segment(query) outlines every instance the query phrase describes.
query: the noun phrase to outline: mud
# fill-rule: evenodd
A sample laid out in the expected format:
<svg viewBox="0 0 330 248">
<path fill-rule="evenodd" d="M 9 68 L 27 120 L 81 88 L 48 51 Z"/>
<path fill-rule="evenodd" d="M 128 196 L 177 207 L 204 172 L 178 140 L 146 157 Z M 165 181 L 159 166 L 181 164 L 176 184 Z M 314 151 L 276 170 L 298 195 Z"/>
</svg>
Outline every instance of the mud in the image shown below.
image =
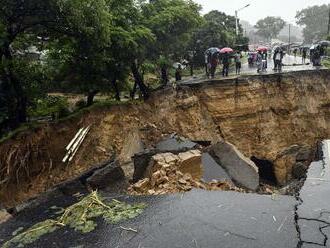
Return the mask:
<svg viewBox="0 0 330 248">
<path fill-rule="evenodd" d="M 330 136 L 330 129 L 328 125 L 330 117 L 330 72 L 325 70 L 272 75 L 256 76 L 230 80 L 206 82 L 182 87 L 175 91 L 170 88 L 155 92 L 146 103 L 137 103 L 118 106 L 106 106 L 90 109 L 82 114 L 60 122 L 45 125 L 32 130 L 23 132 L 0 144 L 0 200 L 4 206 L 9 207 L 31 198 L 61 182 L 80 174 L 100 162 L 107 160 L 111 155 L 120 153 L 132 130 L 136 130 L 146 148 L 150 148 L 172 133 L 176 133 L 191 140 L 218 142 L 223 139 L 233 144 L 248 157 L 256 156 L 256 158 L 273 162 L 276 180 L 285 184 L 290 182 L 293 178 L 294 159 L 286 158 L 277 163 L 278 155 L 293 145 L 311 148 L 319 141 Z M 73 137 L 79 128 L 91 124 L 91 130 L 72 163 L 64 165 L 61 161 L 65 153 L 65 147 Z M 312 160 L 312 156 L 307 159 Z"/>
</svg>

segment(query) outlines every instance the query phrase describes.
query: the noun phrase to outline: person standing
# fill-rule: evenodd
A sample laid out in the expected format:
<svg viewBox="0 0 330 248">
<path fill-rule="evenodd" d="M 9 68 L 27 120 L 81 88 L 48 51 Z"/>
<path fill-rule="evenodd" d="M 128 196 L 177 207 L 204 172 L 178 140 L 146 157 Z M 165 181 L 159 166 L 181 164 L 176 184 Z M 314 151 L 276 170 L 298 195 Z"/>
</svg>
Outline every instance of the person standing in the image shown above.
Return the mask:
<svg viewBox="0 0 330 248">
<path fill-rule="evenodd" d="M 182 79 L 182 75 L 181 77 L 182 72 L 182 68 L 181 64 L 178 64 L 178 68 L 177 66 L 175 74 L 176 82 L 183 80 Z"/>
<path fill-rule="evenodd" d="M 240 75 L 241 67 L 241 60 L 242 56 L 240 52 L 238 50 L 237 53 L 235 55 L 235 63 L 236 71 L 236 75 Z"/>
<path fill-rule="evenodd" d="M 281 71 L 282 66 L 283 52 L 278 50 L 277 50 L 274 55 L 275 63 L 275 70 L 277 71 Z"/>
<path fill-rule="evenodd" d="M 211 66 L 210 70 L 211 78 L 214 78 L 215 76 L 216 68 L 218 64 L 218 57 L 217 53 L 215 53 L 211 55 Z"/>
<path fill-rule="evenodd" d="M 294 54 L 295 59 L 297 57 L 297 53 L 298 51 L 296 47 L 293 52 Z"/>
<path fill-rule="evenodd" d="M 261 51 L 258 51 L 256 60 L 257 68 L 257 73 L 261 73 L 260 72 L 262 69 L 262 63 L 263 57 Z"/>
<path fill-rule="evenodd" d="M 205 70 L 207 78 L 209 78 L 210 61 L 210 55 L 207 51 L 205 54 Z"/>
<path fill-rule="evenodd" d="M 266 71 L 267 67 L 267 51 L 264 51 L 262 54 L 262 70 L 265 71 Z"/>
<path fill-rule="evenodd" d="M 306 48 L 303 48 L 302 53 L 302 64 L 305 64 L 306 62 L 307 52 Z"/>
<path fill-rule="evenodd" d="M 229 55 L 226 51 L 226 53 L 224 53 L 222 61 L 223 67 L 223 69 L 222 74 L 224 78 L 225 76 L 228 77 L 229 69 Z"/>
</svg>

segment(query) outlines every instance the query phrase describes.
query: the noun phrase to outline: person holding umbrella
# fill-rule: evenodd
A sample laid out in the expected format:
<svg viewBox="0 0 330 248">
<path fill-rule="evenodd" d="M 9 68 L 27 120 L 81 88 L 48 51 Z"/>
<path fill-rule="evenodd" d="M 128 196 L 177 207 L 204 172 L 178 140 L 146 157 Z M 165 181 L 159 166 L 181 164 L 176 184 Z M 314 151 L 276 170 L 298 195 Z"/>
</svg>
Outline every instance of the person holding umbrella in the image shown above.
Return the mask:
<svg viewBox="0 0 330 248">
<path fill-rule="evenodd" d="M 218 53 L 215 53 L 211 55 L 211 66 L 210 70 L 211 78 L 214 78 L 215 76 L 216 69 L 218 64 Z"/>
<path fill-rule="evenodd" d="M 257 68 L 257 73 L 259 73 L 262 69 L 263 64 L 262 62 L 263 58 L 262 56 L 262 52 L 259 50 L 257 54 L 257 60 L 256 58 Z"/>
<path fill-rule="evenodd" d="M 307 49 L 305 48 L 303 48 L 302 53 L 302 64 L 305 64 L 306 62 L 307 53 Z"/>
<path fill-rule="evenodd" d="M 221 48 L 220 53 L 223 54 L 222 60 L 223 68 L 222 73 L 223 77 L 228 76 L 229 72 L 229 66 L 230 62 L 229 53 L 232 53 L 233 51 L 234 50 L 228 47 L 226 47 L 222 49 Z"/>
<path fill-rule="evenodd" d="M 241 60 L 242 56 L 240 52 L 238 50 L 237 53 L 235 55 L 235 63 L 236 71 L 236 75 L 239 75 L 240 74 L 241 66 Z"/>
</svg>

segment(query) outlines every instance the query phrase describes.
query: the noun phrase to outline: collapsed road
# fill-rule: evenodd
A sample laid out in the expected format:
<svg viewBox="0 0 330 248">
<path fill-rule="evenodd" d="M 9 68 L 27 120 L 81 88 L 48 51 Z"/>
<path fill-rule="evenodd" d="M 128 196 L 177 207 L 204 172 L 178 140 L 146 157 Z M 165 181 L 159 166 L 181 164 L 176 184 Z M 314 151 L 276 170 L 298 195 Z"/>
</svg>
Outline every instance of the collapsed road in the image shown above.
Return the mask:
<svg viewBox="0 0 330 248">
<path fill-rule="evenodd" d="M 53 233 L 47 234 L 27 247 L 220 247 L 314 247 L 319 246 L 330 247 L 328 240 L 330 221 L 330 203 L 328 198 L 330 177 L 330 140 L 322 142 L 322 159 L 311 164 L 305 184 L 297 197 L 291 196 L 249 194 L 236 192 L 232 192 L 193 190 L 187 193 L 159 196 L 132 196 L 104 193 L 105 198 L 110 199 L 114 198 L 131 203 L 138 202 L 144 202 L 148 204 L 143 214 L 134 219 L 120 223 L 120 225 L 108 225 L 99 220 L 99 225 L 96 230 L 90 233 L 83 234 L 68 228 Z M 69 205 L 76 200 L 73 196 L 64 195 L 55 190 L 40 198 L 38 204 L 32 204 L 19 213 L 16 217 L 1 225 L 0 234 L 1 242 L 8 240 L 17 229 L 27 227 L 54 214 L 51 206 L 64 207 Z"/>
<path fill-rule="evenodd" d="M 23 243 L 6 243 L 29 231 L 47 219 L 61 228 L 37 237 L 25 236 L 25 247 L 220 247 L 268 247 L 329 247 L 329 210 L 327 199 L 329 176 L 329 146 L 327 140 L 315 147 L 318 142 L 330 136 L 327 124 L 329 117 L 329 71 L 321 70 L 277 75 L 254 76 L 240 79 L 220 81 L 215 80 L 187 85 L 176 91 L 168 89 L 155 93 L 154 99 L 147 103 L 135 106 L 117 106 L 92 112 L 61 123 L 48 125 L 20 134 L 1 144 L 0 159 L 2 170 L 9 174 L 0 174 L 4 186 L 0 191 L 0 223 L 0 244 L 6 247 L 16 247 Z M 58 217 L 60 209 L 70 209 L 89 194 L 90 190 L 97 190 L 107 202 L 145 203 L 146 207 L 141 214 L 117 223 L 108 223 L 99 218 L 90 223 L 84 211 L 80 218 L 91 224 L 90 231 L 83 234 L 62 220 L 69 215 Z M 67 152 L 65 148 L 77 131 L 81 127 L 91 126 L 90 132 L 71 163 L 63 164 L 62 159 Z M 97 200 L 98 205 L 108 208 L 106 204 Z M 16 173 L 12 173 L 16 165 L 18 169 Z M 94 217 L 100 213 L 89 213 Z M 155 113 L 149 113 L 155 107 Z"/>
</svg>

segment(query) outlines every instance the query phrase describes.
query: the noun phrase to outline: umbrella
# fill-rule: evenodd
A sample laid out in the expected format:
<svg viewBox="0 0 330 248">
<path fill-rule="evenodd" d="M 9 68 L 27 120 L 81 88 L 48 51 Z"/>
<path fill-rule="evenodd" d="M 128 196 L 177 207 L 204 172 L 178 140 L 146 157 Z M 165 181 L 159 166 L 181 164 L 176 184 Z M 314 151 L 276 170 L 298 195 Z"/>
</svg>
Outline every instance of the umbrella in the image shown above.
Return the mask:
<svg viewBox="0 0 330 248">
<path fill-rule="evenodd" d="M 264 46 L 261 46 L 257 48 L 257 51 L 268 51 L 268 48 Z"/>
<path fill-rule="evenodd" d="M 210 54 L 212 55 L 216 53 L 220 53 L 220 49 L 215 47 L 213 47 L 208 49 L 207 49 L 205 53 Z"/>
<path fill-rule="evenodd" d="M 228 47 L 224 47 L 226 48 L 222 48 L 220 51 L 220 53 L 223 53 L 221 54 L 226 53 L 232 53 L 233 51 L 234 50 Z"/>
<path fill-rule="evenodd" d="M 324 40 L 321 41 L 317 43 L 320 44 L 322 46 L 330 46 L 330 41 Z"/>
<path fill-rule="evenodd" d="M 318 48 L 320 45 L 318 44 L 313 44 L 310 48 L 310 50 L 314 50 Z"/>
</svg>

